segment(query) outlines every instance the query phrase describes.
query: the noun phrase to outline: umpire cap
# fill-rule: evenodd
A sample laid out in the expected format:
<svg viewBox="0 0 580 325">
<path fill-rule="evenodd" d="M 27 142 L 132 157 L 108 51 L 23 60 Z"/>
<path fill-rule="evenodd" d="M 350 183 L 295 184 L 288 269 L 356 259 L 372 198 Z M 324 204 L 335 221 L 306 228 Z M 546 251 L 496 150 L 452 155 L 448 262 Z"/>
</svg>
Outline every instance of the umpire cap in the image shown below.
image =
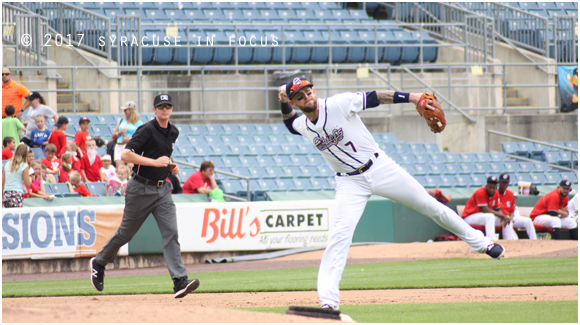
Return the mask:
<svg viewBox="0 0 580 325">
<path fill-rule="evenodd" d="M 291 101 L 293 97 L 302 89 L 306 87 L 311 87 L 311 89 L 314 85 L 304 78 L 298 78 L 298 77 L 293 79 L 293 80 L 286 84 L 286 94 Z"/>
<path fill-rule="evenodd" d="M 160 94 L 156 96 L 154 100 L 154 107 L 157 107 L 163 104 L 168 104 L 172 106 L 173 106 L 171 98 L 168 94 Z"/>
</svg>

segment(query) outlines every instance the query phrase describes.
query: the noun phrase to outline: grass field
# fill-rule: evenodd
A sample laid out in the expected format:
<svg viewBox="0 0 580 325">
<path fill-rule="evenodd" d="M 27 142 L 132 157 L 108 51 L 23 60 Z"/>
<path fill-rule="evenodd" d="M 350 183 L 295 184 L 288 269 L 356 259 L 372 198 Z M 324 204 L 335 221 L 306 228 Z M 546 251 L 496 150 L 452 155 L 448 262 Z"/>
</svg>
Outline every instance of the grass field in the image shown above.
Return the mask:
<svg viewBox="0 0 580 325">
<path fill-rule="evenodd" d="M 569 285 L 578 284 L 578 258 L 571 257 L 561 258 L 512 258 L 499 261 L 488 259 L 440 259 L 405 262 L 347 265 L 340 288 L 346 290 L 425 288 L 434 288 L 516 286 Z M 87 271 L 87 279 L 14 282 L 3 282 L 2 297 L 65 296 L 82 295 L 172 293 L 172 284 L 168 275 L 121 277 L 105 277 L 105 290 L 101 293 L 94 290 L 89 283 Z M 198 277 L 202 284 L 196 292 L 248 292 L 271 291 L 303 291 L 316 290 L 317 267 L 304 268 L 242 271 L 213 272 L 194 274 L 189 277 Z"/>
<path fill-rule="evenodd" d="M 367 323 L 578 323 L 578 301 L 535 301 L 533 302 L 489 302 L 453 303 L 403 304 L 369 305 L 348 305 L 340 307 L 341 312 L 347 314 L 358 322 Z M 259 308 L 242 308 L 247 310 L 266 312 L 285 313 L 288 307 L 261 307 Z"/>
</svg>

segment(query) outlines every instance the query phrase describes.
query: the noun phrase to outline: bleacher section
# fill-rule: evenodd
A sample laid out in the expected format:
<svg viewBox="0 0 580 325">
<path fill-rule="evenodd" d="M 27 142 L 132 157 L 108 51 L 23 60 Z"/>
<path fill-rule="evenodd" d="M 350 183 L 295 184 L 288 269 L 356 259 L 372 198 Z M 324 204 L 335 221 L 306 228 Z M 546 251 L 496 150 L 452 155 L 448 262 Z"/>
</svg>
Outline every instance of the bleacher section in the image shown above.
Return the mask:
<svg viewBox="0 0 580 325">
<path fill-rule="evenodd" d="M 248 43 L 251 37 L 255 37 L 254 43 L 272 45 L 272 37 L 276 37 L 280 44 L 283 39 L 289 44 L 311 45 L 328 43 L 329 38 L 333 44 L 362 45 L 355 47 L 334 47 L 331 54 L 333 63 L 354 63 L 375 62 L 375 55 L 379 63 L 399 64 L 420 62 L 420 47 L 403 47 L 379 48 L 377 55 L 374 48 L 362 46 L 375 43 L 375 28 L 371 26 L 353 26 L 353 24 L 375 24 L 380 22 L 370 17 L 364 10 L 346 10 L 342 3 L 332 2 L 180 2 L 75 2 L 70 4 L 109 18 L 115 23 L 115 17 L 121 15 L 140 16 L 143 36 L 147 36 L 148 42 L 152 42 L 153 36 L 165 38 L 167 26 L 177 26 L 181 45 L 187 44 L 187 31 L 189 27 L 189 43 L 206 45 L 206 37 L 214 38 L 214 45 L 230 45 L 230 38 L 235 36 L 234 24 L 252 24 L 238 27 L 238 38 L 243 37 Z M 286 57 L 282 59 L 282 49 L 274 47 L 247 46 L 239 48 L 238 57 L 239 64 L 303 63 L 321 63 L 329 61 L 329 47 L 292 47 L 286 49 Z M 393 25 L 382 25 L 377 30 L 377 44 L 419 44 L 421 39 L 428 44 L 438 44 L 428 33 L 411 32 L 394 25 L 395 21 L 390 20 Z M 142 65 L 158 64 L 171 65 L 187 64 L 187 48 L 151 47 L 142 49 Z M 218 64 L 230 64 L 235 61 L 234 48 L 219 48 L 211 46 L 198 46 L 190 48 L 191 65 Z M 438 47 L 424 47 L 423 54 L 423 62 L 436 62 L 438 55 Z M 338 26 L 317 26 L 312 24 L 340 24 Z M 117 51 L 112 51 L 113 60 L 117 59 Z M 281 24 L 278 26 L 259 26 L 264 24 Z M 179 26 L 179 24 L 198 24 L 195 26 Z M 282 24 L 285 28 L 282 36 Z M 111 33 L 115 33 L 114 25 Z"/>
</svg>

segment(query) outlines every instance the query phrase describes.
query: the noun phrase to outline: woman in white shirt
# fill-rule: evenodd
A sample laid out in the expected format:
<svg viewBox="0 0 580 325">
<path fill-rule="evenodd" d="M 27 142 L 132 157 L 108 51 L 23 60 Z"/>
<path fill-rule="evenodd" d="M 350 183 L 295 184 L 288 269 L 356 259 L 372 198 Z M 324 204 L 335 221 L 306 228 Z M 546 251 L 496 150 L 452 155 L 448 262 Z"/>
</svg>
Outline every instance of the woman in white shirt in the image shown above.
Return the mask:
<svg viewBox="0 0 580 325">
<path fill-rule="evenodd" d="M 125 117 L 121 119 L 115 128 L 112 136 L 117 139 L 116 145 L 114 151 L 114 159 L 116 167 L 125 165 L 125 162 L 121 160 L 121 154 L 126 145 L 132 137 L 135 132 L 139 126 L 143 124 L 136 110 L 136 102 L 130 101 L 120 108 L 124 110 Z"/>
<path fill-rule="evenodd" d="M 31 132 L 37 128 L 35 121 L 36 116 L 41 115 L 45 117 L 45 120 L 48 120 L 49 118 L 53 118 L 56 124 L 58 121 L 58 116 L 56 112 L 51 108 L 45 105 L 45 101 L 43 97 L 37 92 L 32 92 L 29 96 L 25 97 L 30 101 L 30 107 L 27 114 L 27 120 L 22 123 L 26 125 L 26 132 L 25 137 L 30 140 Z"/>
<path fill-rule="evenodd" d="M 29 173 L 29 167 L 27 163 L 27 156 L 29 148 L 26 144 L 20 144 L 17 148 L 12 159 L 9 160 L 4 167 L 2 178 L 3 202 L 4 208 L 23 207 L 23 196 L 26 191 L 23 184 L 27 187 L 31 187 L 31 181 Z"/>
</svg>

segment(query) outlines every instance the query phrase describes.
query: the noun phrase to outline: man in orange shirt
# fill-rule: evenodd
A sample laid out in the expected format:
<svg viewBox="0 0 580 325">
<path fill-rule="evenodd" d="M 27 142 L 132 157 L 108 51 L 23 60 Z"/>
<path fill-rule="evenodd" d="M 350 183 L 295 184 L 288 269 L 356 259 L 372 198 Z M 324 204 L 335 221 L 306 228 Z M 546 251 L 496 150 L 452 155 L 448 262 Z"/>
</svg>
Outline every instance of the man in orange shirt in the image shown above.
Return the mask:
<svg viewBox="0 0 580 325">
<path fill-rule="evenodd" d="M 16 113 L 15 117 L 20 118 L 22 111 L 26 110 L 30 106 L 30 102 L 27 98 L 23 105 L 23 99 L 32 93 L 25 87 L 23 85 L 12 80 L 12 75 L 10 69 L 5 66 L 2 70 L 2 118 L 6 118 L 5 110 L 4 110 L 7 105 L 14 105 Z"/>
<path fill-rule="evenodd" d="M 553 191 L 548 193 L 541 198 L 536 204 L 529 217 L 533 220 L 534 225 L 537 225 L 553 229 L 552 236 L 553 239 L 561 239 L 561 228 L 567 228 L 570 232 L 570 238 L 574 240 L 578 240 L 578 233 L 577 224 L 575 220 L 569 217 L 568 212 L 568 196 L 571 190 L 571 182 L 568 180 L 562 180 L 559 187 Z"/>
<path fill-rule="evenodd" d="M 532 221 L 530 218 L 521 216 L 515 202 L 515 197 L 512 191 L 506 188 L 508 188 L 510 181 L 509 174 L 505 173 L 501 173 L 499 179 L 499 186 L 498 191 L 500 203 L 500 207 L 503 214 L 510 216 L 513 221 L 513 227 L 516 229 L 521 228 L 525 228 L 529 239 L 532 240 L 536 240 L 537 238 L 535 229 Z"/>
<path fill-rule="evenodd" d="M 502 237 L 509 240 L 518 239 L 517 235 L 513 228 L 513 220 L 508 216 L 501 212 L 500 207 L 499 193 L 497 191 L 498 179 L 494 176 L 488 177 L 486 186 L 477 189 L 467 202 L 464 210 L 462 216 L 467 224 L 480 225 L 485 226 L 485 232 L 487 237 L 492 239 L 495 234 L 495 227 L 501 225 L 502 227 Z"/>
</svg>

